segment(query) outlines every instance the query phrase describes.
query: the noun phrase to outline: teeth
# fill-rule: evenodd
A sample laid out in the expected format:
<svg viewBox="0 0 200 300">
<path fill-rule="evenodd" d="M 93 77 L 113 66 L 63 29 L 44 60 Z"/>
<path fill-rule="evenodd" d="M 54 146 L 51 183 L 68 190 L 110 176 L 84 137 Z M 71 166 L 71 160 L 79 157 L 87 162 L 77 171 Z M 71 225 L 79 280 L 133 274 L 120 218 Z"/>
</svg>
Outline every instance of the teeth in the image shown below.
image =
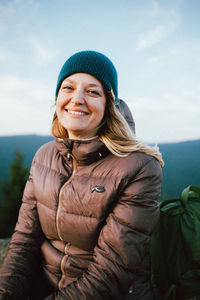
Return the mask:
<svg viewBox="0 0 200 300">
<path fill-rule="evenodd" d="M 81 112 L 80 112 L 68 110 L 68 113 L 76 115 L 85 115 L 87 113 Z"/>
</svg>

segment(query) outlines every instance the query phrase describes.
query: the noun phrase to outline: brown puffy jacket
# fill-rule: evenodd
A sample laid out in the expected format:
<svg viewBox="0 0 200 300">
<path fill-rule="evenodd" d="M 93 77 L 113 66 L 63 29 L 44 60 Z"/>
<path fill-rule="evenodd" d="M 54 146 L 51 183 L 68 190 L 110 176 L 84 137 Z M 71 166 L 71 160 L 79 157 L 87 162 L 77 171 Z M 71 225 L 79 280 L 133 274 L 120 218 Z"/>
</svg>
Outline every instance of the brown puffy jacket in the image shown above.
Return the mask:
<svg viewBox="0 0 200 300">
<path fill-rule="evenodd" d="M 36 154 L 31 167 L 30 177 L 26 185 L 18 220 L 6 258 L 0 270 L 0 300 L 9 299 L 27 299 L 32 289 L 36 295 L 34 299 L 43 299 L 41 287 L 46 288 L 39 274 L 39 266 L 42 266 L 43 273 L 51 287 L 52 299 L 91 300 L 124 299 L 130 287 L 134 299 L 151 299 L 149 292 L 145 292 L 146 284 L 149 279 L 149 240 L 158 216 L 158 200 L 160 192 L 161 178 L 161 168 L 157 160 L 146 154 L 135 152 L 126 157 L 120 158 L 110 153 L 103 143 L 96 139 L 86 141 L 68 141 L 56 140 L 42 146 Z M 43 295 L 50 293 L 47 288 Z"/>
</svg>

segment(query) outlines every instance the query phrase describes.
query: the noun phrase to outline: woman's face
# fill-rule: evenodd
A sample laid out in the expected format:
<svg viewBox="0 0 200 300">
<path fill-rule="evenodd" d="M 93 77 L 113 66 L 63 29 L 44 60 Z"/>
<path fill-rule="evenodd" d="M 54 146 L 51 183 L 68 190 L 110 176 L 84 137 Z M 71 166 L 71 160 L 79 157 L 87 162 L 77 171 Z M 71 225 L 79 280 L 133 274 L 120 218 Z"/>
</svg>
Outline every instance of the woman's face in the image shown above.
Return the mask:
<svg viewBox="0 0 200 300">
<path fill-rule="evenodd" d="M 104 93 L 103 87 L 100 81 L 93 76 L 89 74 L 85 73 L 75 73 L 63 80 L 60 89 L 58 93 L 56 105 L 56 111 L 58 119 L 60 123 L 67 131 L 69 139 L 78 139 L 91 138 L 97 134 L 97 127 L 101 122 L 103 118 L 106 104 L 106 97 Z"/>
</svg>

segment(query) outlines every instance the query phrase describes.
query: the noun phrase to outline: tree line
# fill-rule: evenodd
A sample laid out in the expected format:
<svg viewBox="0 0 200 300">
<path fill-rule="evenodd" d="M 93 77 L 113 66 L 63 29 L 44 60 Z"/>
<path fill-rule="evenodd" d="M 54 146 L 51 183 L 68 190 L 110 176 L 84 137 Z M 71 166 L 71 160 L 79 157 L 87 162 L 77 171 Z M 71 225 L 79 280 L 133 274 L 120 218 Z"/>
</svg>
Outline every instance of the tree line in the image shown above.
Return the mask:
<svg viewBox="0 0 200 300">
<path fill-rule="evenodd" d="M 25 184 L 27 180 L 29 172 L 29 168 L 23 165 L 23 161 L 24 157 L 19 149 L 15 151 L 14 159 L 10 166 L 9 173 L 9 177 L 3 180 L 0 184 L 0 192 L 1 196 L 0 209 L 0 238 L 7 238 L 11 236 L 14 230 L 17 220 L 20 206 L 21 206 L 23 192 L 24 190 Z"/>
</svg>

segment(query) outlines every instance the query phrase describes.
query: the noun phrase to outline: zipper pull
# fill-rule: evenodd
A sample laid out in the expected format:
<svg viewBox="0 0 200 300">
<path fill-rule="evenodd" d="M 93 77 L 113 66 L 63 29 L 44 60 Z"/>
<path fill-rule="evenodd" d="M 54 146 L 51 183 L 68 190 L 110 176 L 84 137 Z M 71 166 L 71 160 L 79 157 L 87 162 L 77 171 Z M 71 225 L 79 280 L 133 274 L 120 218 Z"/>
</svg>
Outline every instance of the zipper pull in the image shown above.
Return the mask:
<svg viewBox="0 0 200 300">
<path fill-rule="evenodd" d="M 70 149 L 69 151 L 68 149 L 67 156 L 67 160 L 70 161 L 71 157 Z"/>
<path fill-rule="evenodd" d="M 73 147 L 73 143 L 75 142 L 71 141 L 71 143 L 67 144 L 67 152 L 66 156 L 68 161 L 70 161 L 72 157 L 72 154 L 71 154 Z"/>
</svg>

